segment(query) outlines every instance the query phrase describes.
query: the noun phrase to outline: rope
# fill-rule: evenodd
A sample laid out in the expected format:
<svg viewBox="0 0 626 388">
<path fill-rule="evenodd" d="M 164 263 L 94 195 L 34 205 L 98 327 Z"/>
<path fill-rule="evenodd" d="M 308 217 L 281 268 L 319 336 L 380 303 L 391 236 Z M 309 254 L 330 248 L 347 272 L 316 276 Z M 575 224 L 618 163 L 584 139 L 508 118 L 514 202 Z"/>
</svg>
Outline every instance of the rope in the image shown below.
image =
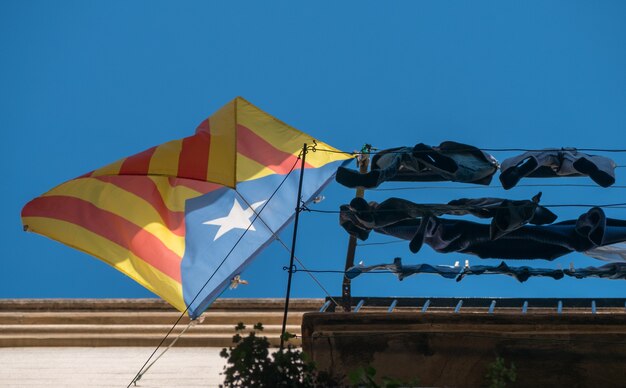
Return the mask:
<svg viewBox="0 0 626 388">
<path fill-rule="evenodd" d="M 329 273 L 346 275 L 347 271 L 342 270 L 322 269 L 318 270 L 300 269 L 297 268 L 292 270 L 294 273 L 301 272 L 310 273 L 308 272 L 317 273 Z M 372 270 L 370 271 L 360 272 L 358 276 L 372 274 L 393 274 L 397 275 L 402 272 L 390 270 Z M 437 275 L 438 273 L 415 271 L 408 270 L 410 271 L 404 272 L 408 275 Z M 460 275 L 464 276 L 468 275 L 472 275 L 472 272 L 464 272 L 465 267 L 459 266 L 458 271 L 454 276 Z M 505 275 L 508 273 L 498 272 L 484 272 L 484 273 L 477 274 L 481 276 L 492 275 Z M 563 271 L 563 268 L 536 268 L 539 269 L 544 269 L 552 271 Z M 578 279 L 594 277 L 592 276 L 584 276 Z M 283 267 L 283 270 L 287 271 L 289 267 Z M 440 265 L 428 264 L 435 267 Z M 468 269 L 471 271 L 472 265 Z M 567 275 L 574 278 L 576 276 Z M 494 270 L 497 266 L 493 266 Z M 513 269 L 517 267 L 509 267 Z M 577 269 L 583 269 L 582 267 Z M 560 280 L 559 278 L 554 280 Z"/>
<path fill-rule="evenodd" d="M 603 204 L 599 205 L 591 204 L 562 204 L 538 205 L 546 208 L 569 207 L 594 207 L 618 209 L 622 209 L 626 208 L 626 203 L 615 203 L 613 204 Z M 494 209 L 509 208 L 505 206 L 488 206 L 484 207 L 475 205 L 468 205 L 464 206 L 460 205 L 453 205 L 453 210 L 469 210 Z M 313 209 L 308 209 L 307 207 L 306 211 L 314 213 L 331 214 L 340 214 L 342 210 Z M 381 213 L 398 212 L 398 210 L 392 209 L 374 209 L 372 210 L 361 210 L 357 213 Z M 443 204 L 434 205 L 444 207 L 449 205 Z"/>
<path fill-rule="evenodd" d="M 556 151 L 582 151 L 601 152 L 622 153 L 626 152 L 626 149 L 611 149 L 589 148 L 547 148 L 541 149 L 519 148 L 482 148 L 474 147 L 476 148 L 456 149 L 457 152 L 478 150 L 488 152 L 533 152 Z M 317 148 L 316 151 L 343 154 L 355 156 L 359 154 L 375 154 L 378 152 L 369 152 L 365 151 L 357 152 L 349 152 L 331 149 Z M 408 153 L 405 151 L 385 151 L 385 153 L 394 154 L 399 154 Z M 434 150 L 416 150 L 411 152 L 417 153 L 422 152 L 430 152 Z"/>
<path fill-rule="evenodd" d="M 281 182 L 261 208 L 258 214 L 255 212 L 256 215 L 249 225 L 220 263 L 213 273 L 200 289 L 175 322 L 165 336 L 157 346 L 130 383 L 128 384 L 127 388 L 136 383 L 138 377 L 143 369 L 148 363 L 164 342 L 172 332 L 176 326 L 188 311 L 190 306 L 191 306 L 206 287 L 230 255 L 242 240 L 260 214 L 282 186 L 295 167 L 300 157 L 300 155 Z"/>
<path fill-rule="evenodd" d="M 407 242 L 403 240 L 399 240 L 397 241 L 391 241 L 381 242 L 363 243 L 357 244 L 357 246 L 366 246 L 381 245 L 385 245 L 402 243 L 406 243 Z"/>
<path fill-rule="evenodd" d="M 368 191 L 391 191 L 414 190 L 431 190 L 435 189 L 452 190 L 460 190 L 483 189 L 503 189 L 498 186 L 419 186 L 417 187 L 382 188 L 378 188 L 368 189 Z M 595 188 L 599 188 L 599 186 L 591 184 L 519 184 L 514 187 L 538 187 L 542 188 L 549 187 L 576 187 Z M 615 186 L 611 186 L 601 189 L 625 189 L 626 185 L 617 185 Z"/>
<path fill-rule="evenodd" d="M 346 272 L 347 271 L 339 270 L 318 270 L 300 269 L 294 268 L 292 271 L 295 273 L 299 272 L 312 273 L 330 273 L 345 274 Z M 391 273 L 395 273 L 395 272 L 387 270 L 374 270 L 372 271 L 364 272 L 359 275 L 366 274 Z M 289 270 L 289 268 L 287 267 L 283 267 L 284 272 Z M 334 301 L 334 298 L 329 298 Z"/>
<path fill-rule="evenodd" d="M 193 320 L 189 322 L 189 323 L 179 334 L 171 343 L 168 347 L 163 350 L 160 355 L 155 358 L 154 361 L 139 373 L 134 381 L 134 385 L 138 384 L 137 383 L 148 370 L 164 355 L 167 351 L 173 347 L 173 346 L 190 327 L 194 326 L 198 323 L 202 323 L 205 318 L 198 318 L 197 320 Z"/>
</svg>

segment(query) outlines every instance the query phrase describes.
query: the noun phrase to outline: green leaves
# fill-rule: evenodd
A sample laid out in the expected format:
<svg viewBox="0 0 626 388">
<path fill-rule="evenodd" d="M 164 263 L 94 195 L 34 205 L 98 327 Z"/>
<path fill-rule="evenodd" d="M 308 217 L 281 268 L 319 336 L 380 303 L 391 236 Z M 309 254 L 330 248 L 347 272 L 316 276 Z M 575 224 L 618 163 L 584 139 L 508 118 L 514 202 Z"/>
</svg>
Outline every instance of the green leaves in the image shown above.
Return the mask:
<svg viewBox="0 0 626 388">
<path fill-rule="evenodd" d="M 288 343 L 286 348 L 270 354 L 270 343 L 266 336 L 258 336 L 257 332 L 263 332 L 263 326 L 260 322 L 253 326 L 254 330 L 244 337 L 240 334 L 246 327 L 240 322 L 235 328 L 238 332 L 233 337 L 234 346 L 220 351 L 220 357 L 227 359 L 227 364 L 224 368 L 224 382 L 222 387 L 253 387 L 263 388 L 300 387 L 304 388 L 323 387 L 342 387 L 346 385 L 342 382 L 343 377 L 339 378 L 333 373 L 322 372 L 318 371 L 308 355 Z M 375 379 L 376 371 L 372 366 L 361 367 L 349 374 L 350 386 L 373 388 L 394 388 L 418 386 L 417 382 L 407 383 L 383 376 L 378 384 Z M 283 339 L 287 341 L 297 336 L 286 332 Z"/>
<path fill-rule="evenodd" d="M 263 326 L 260 322 L 253 326 L 254 330 L 246 337 L 242 337 L 239 333 L 246 329 L 242 322 L 235 327 L 238 333 L 233 338 L 234 347 L 222 350 L 220 356 L 227 359 L 227 364 L 224 368 L 223 374 L 225 378 L 223 387 L 258 387 L 262 388 L 287 387 L 308 387 L 325 386 L 328 381 L 327 375 L 323 375 L 327 380 L 321 385 L 315 382 L 317 374 L 313 363 L 307 360 L 303 353 L 289 344 L 286 349 L 276 351 L 270 355 L 269 350 L 270 344 L 265 336 L 257 336 L 256 332 L 263 332 Z M 295 338 L 294 334 L 286 333 L 284 339 Z M 334 383 L 330 385 L 338 386 L 340 384 Z"/>
<path fill-rule="evenodd" d="M 507 367 L 503 358 L 497 357 L 495 361 L 488 366 L 487 371 L 485 378 L 486 378 L 490 388 L 504 388 L 508 382 L 516 382 L 516 370 L 515 366 L 512 362 L 510 366 L 511 367 Z"/>
<path fill-rule="evenodd" d="M 282 339 L 285 341 L 288 341 L 293 338 L 296 338 L 296 335 L 288 332 L 286 332 L 282 335 Z"/>
</svg>

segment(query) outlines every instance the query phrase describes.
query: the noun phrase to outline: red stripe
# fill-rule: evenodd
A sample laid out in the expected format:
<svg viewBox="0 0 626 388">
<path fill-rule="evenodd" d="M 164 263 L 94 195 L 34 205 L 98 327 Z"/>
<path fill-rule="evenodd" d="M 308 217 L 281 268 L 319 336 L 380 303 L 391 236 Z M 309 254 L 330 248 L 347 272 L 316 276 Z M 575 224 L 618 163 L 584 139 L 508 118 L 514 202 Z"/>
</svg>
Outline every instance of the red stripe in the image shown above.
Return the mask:
<svg viewBox="0 0 626 388">
<path fill-rule="evenodd" d="M 178 212 L 169 210 L 164 201 L 155 183 L 150 178 L 143 176 L 135 176 L 131 177 L 119 176 L 103 176 L 94 178 L 101 181 L 109 183 L 122 189 L 138 196 L 149 203 L 158 213 L 166 227 L 172 231 L 176 235 L 184 237 L 185 233 L 184 212 Z"/>
<path fill-rule="evenodd" d="M 183 178 L 194 179 L 203 181 L 207 179 L 208 163 L 210 144 L 210 134 L 207 132 L 200 132 L 193 136 L 182 139 L 182 147 L 179 158 L 178 177 Z"/>
<path fill-rule="evenodd" d="M 196 129 L 196 133 L 204 132 L 209 133 L 210 133 L 210 130 L 209 125 L 210 119 L 208 118 L 201 123 L 200 123 Z"/>
<path fill-rule="evenodd" d="M 285 174 L 289 173 L 298 160 L 296 156 L 278 149 L 261 137 L 256 134 L 251 130 L 243 126 L 238 124 L 237 129 L 237 149 L 239 153 L 269 168 L 279 174 Z M 305 168 L 312 168 L 314 167 L 305 162 Z"/>
<path fill-rule="evenodd" d="M 160 271 L 179 283 L 181 282 L 180 264 L 181 258 L 168 248 L 155 236 L 125 219 L 110 212 L 98 208 L 91 203 L 77 198 L 61 196 L 47 196 L 37 198 L 27 204 L 22 211 L 22 217 L 45 217 L 73 223 L 107 239 L 116 244 L 130 251 L 142 260 Z"/>
<path fill-rule="evenodd" d="M 119 171 L 119 175 L 138 175 L 147 174 L 149 169 L 150 161 L 157 147 L 153 147 L 149 149 L 125 159 L 121 166 Z"/>
<path fill-rule="evenodd" d="M 161 194 L 153 180 L 147 177 L 139 176 L 128 177 L 116 176 L 102 176 L 94 178 L 101 181 L 109 183 L 122 189 L 138 196 L 149 203 L 159 214 L 167 228 L 180 237 L 185 235 L 184 212 L 171 211 L 166 205 Z M 169 178 L 168 181 L 171 186 L 185 186 L 197 191 L 202 195 L 223 187 L 219 185 L 211 183 L 192 180 L 186 180 L 173 178 Z"/>
</svg>

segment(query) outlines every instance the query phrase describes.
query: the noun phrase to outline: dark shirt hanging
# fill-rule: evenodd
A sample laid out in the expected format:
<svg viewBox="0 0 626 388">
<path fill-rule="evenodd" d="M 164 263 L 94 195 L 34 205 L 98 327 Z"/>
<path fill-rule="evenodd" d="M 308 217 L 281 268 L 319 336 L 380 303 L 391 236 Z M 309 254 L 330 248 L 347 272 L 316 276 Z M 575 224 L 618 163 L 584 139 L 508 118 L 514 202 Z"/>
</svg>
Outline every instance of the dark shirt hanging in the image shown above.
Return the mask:
<svg viewBox="0 0 626 388">
<path fill-rule="evenodd" d="M 432 147 L 421 143 L 411 147 L 401 147 L 382 150 L 372 157 L 371 171 L 363 174 L 355 170 L 341 167 L 337 170 L 336 181 L 347 187 L 353 188 L 357 187 L 374 188 L 386 181 L 451 181 L 489 185 L 494 174 L 498 167 L 498 163 L 493 156 L 472 146 L 450 141 L 445 141 L 438 146 Z"/>
<path fill-rule="evenodd" d="M 504 189 L 509 189 L 515 186 L 521 178 L 528 177 L 544 178 L 551 177 L 572 177 L 589 176 L 594 182 L 603 187 L 607 187 L 613 185 L 615 181 L 615 161 L 602 156 L 590 155 L 580 152 L 573 148 L 564 148 L 562 149 L 549 149 L 537 151 L 530 151 L 503 161 L 501 165 L 501 173 L 499 177 Z"/>
</svg>

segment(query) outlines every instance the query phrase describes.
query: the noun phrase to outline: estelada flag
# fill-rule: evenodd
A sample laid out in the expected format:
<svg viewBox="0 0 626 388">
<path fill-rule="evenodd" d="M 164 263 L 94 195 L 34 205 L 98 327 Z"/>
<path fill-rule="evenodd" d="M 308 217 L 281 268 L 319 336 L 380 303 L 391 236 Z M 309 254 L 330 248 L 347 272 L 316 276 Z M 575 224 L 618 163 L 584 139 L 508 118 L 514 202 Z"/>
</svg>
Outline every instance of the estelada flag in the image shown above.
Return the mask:
<svg viewBox="0 0 626 388">
<path fill-rule="evenodd" d="M 350 156 L 287 125 L 241 98 L 236 98 L 199 125 L 194 135 L 162 144 L 116 162 L 64 183 L 26 204 L 22 211 L 22 221 L 26 230 L 41 234 L 101 259 L 161 297 L 181 311 L 187 309 L 191 318 L 198 317 L 260 251 L 269 244 L 294 216 L 300 171 L 299 158 L 304 143 L 311 144 L 315 141 L 318 152 L 307 152 L 301 200 L 310 202 L 332 179 L 338 166 L 348 162 Z"/>
</svg>

